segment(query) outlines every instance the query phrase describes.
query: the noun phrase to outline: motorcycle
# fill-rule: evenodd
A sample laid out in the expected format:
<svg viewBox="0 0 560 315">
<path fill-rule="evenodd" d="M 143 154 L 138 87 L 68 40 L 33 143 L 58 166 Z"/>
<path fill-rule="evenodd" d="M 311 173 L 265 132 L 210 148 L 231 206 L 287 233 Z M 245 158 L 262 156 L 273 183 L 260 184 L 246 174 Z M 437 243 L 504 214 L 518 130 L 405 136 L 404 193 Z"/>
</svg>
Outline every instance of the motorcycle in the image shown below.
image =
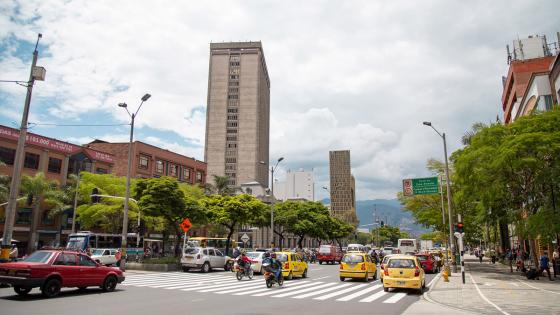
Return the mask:
<svg viewBox="0 0 560 315">
<path fill-rule="evenodd" d="M 253 270 L 251 267 L 250 263 L 249 262 L 247 268 L 245 268 L 239 265 L 239 263 L 237 263 L 236 266 L 236 276 L 237 280 L 241 281 L 244 278 L 242 277 L 247 277 L 252 280 L 253 278 Z"/>
<path fill-rule="evenodd" d="M 263 263 L 264 276 L 266 283 L 266 287 L 271 288 L 276 282 L 281 288 L 283 285 L 284 280 L 281 271 L 279 279 L 277 279 L 273 272 L 271 265 L 269 262 L 264 262 L 266 263 Z"/>
</svg>

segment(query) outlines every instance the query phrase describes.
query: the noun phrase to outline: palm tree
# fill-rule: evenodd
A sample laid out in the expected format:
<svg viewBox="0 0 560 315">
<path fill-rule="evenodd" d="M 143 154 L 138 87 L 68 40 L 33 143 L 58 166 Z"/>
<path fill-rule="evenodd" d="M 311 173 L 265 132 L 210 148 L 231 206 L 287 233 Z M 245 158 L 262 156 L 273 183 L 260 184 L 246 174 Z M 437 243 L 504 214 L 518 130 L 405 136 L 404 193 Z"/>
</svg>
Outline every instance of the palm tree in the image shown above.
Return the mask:
<svg viewBox="0 0 560 315">
<path fill-rule="evenodd" d="M 55 181 L 47 179 L 43 172 L 39 172 L 32 177 L 25 175 L 23 176 L 21 184 L 21 190 L 23 194 L 29 196 L 28 203 L 32 202 L 34 206 L 32 213 L 28 247 L 28 254 L 37 249 L 36 244 L 38 240 L 37 228 L 40 218 L 39 214 L 40 214 L 41 203 L 44 202 L 50 204 L 59 204 L 58 200 L 54 197 L 58 188 L 58 183 Z"/>
<path fill-rule="evenodd" d="M 472 137 L 473 137 L 480 131 L 489 126 L 486 124 L 481 122 L 477 122 L 472 125 L 471 130 L 467 131 L 462 137 L 462 141 L 463 145 L 470 145 Z"/>
<path fill-rule="evenodd" d="M 229 176 L 223 176 L 213 175 L 214 184 L 211 184 L 207 183 L 205 187 L 206 193 L 209 194 L 216 194 L 224 196 L 227 195 L 233 195 L 236 189 L 229 185 Z"/>
</svg>

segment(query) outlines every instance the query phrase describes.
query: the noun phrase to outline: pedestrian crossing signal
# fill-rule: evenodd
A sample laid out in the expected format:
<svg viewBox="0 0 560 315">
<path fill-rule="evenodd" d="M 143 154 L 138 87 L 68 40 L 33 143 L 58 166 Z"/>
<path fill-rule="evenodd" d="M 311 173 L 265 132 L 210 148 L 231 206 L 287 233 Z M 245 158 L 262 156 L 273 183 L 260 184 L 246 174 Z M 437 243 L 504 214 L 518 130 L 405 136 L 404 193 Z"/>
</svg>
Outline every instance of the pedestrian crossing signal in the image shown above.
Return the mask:
<svg viewBox="0 0 560 315">
<path fill-rule="evenodd" d="M 464 224 L 461 222 L 454 224 L 454 232 L 457 233 L 464 233 Z"/>
</svg>

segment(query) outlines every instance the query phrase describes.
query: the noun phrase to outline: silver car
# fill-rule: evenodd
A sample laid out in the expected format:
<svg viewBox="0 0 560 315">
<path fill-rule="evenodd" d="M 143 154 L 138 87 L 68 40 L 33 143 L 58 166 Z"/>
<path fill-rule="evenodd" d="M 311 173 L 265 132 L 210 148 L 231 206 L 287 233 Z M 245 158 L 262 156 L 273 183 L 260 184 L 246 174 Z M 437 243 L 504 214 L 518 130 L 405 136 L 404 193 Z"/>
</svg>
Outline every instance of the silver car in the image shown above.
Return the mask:
<svg viewBox="0 0 560 315">
<path fill-rule="evenodd" d="M 228 261 L 228 257 L 219 250 L 214 248 L 190 247 L 186 247 L 181 259 L 181 265 L 184 272 L 188 271 L 191 269 L 199 269 L 203 272 L 208 272 L 213 269 L 227 269 L 226 262 Z"/>
</svg>

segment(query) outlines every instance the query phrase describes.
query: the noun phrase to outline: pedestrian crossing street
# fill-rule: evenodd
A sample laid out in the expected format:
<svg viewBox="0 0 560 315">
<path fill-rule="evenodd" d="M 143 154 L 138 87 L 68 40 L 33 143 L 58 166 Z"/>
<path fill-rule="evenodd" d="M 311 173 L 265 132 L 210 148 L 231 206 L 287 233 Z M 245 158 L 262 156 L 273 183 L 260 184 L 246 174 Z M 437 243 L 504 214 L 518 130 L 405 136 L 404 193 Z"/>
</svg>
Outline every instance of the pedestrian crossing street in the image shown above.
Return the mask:
<svg viewBox="0 0 560 315">
<path fill-rule="evenodd" d="M 178 290 L 188 292 L 198 292 L 203 293 L 226 294 L 237 296 L 254 296 L 258 297 L 265 296 L 273 298 L 282 298 L 305 299 L 320 301 L 330 300 L 340 302 L 349 302 L 370 303 L 375 301 L 387 304 L 395 304 L 405 297 L 408 293 L 400 292 L 384 292 L 381 284 L 377 281 L 369 283 L 347 282 L 328 282 L 309 279 L 298 279 L 284 282 L 284 286 L 280 288 L 276 285 L 272 288 L 267 288 L 263 278 L 257 276 L 252 280 L 238 281 L 233 273 L 206 274 L 184 273 L 177 273 L 152 273 L 127 275 L 125 281 L 120 285 L 124 286 L 145 287 L 168 290 Z"/>
</svg>

